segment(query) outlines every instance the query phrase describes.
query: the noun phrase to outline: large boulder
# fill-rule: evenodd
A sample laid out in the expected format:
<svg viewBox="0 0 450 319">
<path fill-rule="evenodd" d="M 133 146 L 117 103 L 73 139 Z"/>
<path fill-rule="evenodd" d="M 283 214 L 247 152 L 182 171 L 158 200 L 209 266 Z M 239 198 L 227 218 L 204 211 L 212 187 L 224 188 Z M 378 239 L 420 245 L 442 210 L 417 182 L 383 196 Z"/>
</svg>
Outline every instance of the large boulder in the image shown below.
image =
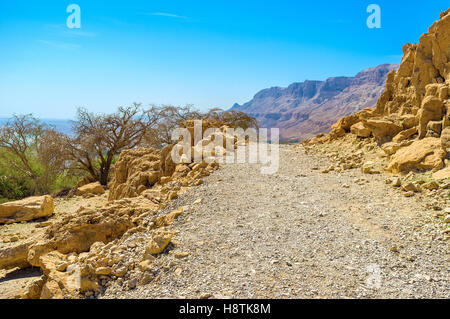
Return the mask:
<svg viewBox="0 0 450 319">
<path fill-rule="evenodd" d="M 363 121 L 364 126 L 368 128 L 372 133 L 375 138 L 380 141 L 387 141 L 391 139 L 403 130 L 403 126 L 388 119 L 368 119 Z"/>
<path fill-rule="evenodd" d="M 8 202 L 0 205 L 0 224 L 7 224 L 31 220 L 48 217 L 52 215 L 54 211 L 54 205 L 53 200 L 51 196 L 45 195 L 47 196 L 36 197 L 32 197 L 26 198 L 22 200 L 12 202 Z"/>
<path fill-rule="evenodd" d="M 351 132 L 352 133 L 359 137 L 364 137 L 362 138 L 370 137 L 371 133 L 370 129 L 366 128 L 361 121 L 351 126 L 350 130 Z"/>
<path fill-rule="evenodd" d="M 96 183 L 90 183 L 86 185 L 82 186 L 77 189 L 77 196 L 97 195 L 100 195 L 105 193 L 105 189 L 103 187 L 99 182 L 94 182 Z"/>
<path fill-rule="evenodd" d="M 7 245 L 6 247 L 0 247 L 0 269 L 10 269 L 18 267 L 23 268 L 30 266 L 27 260 L 28 253 L 28 249 L 32 244 L 31 240 L 26 242 L 19 242 Z"/>
<path fill-rule="evenodd" d="M 411 145 L 400 149 L 392 156 L 388 169 L 390 171 L 396 174 L 401 172 L 405 172 L 413 170 L 431 170 L 429 169 L 438 170 L 443 166 L 443 160 L 447 154 L 442 147 L 441 142 L 439 138 L 428 137 L 421 140 L 414 141 Z"/>
</svg>

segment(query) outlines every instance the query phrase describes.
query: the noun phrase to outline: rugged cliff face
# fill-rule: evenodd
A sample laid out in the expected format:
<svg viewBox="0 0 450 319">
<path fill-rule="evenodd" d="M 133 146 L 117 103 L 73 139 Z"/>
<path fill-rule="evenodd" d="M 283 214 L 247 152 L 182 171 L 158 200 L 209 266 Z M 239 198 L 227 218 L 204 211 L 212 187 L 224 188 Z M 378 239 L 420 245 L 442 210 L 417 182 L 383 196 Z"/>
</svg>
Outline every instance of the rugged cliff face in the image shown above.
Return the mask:
<svg viewBox="0 0 450 319">
<path fill-rule="evenodd" d="M 311 141 L 320 143 L 336 140 L 350 133 L 362 139 L 368 139 L 373 138 L 391 158 L 388 170 L 394 173 L 416 169 L 438 169 L 443 166 L 446 155 L 450 150 L 450 9 L 440 14 L 440 19 L 430 27 L 428 33 L 423 34 L 417 44 L 406 44 L 403 48 L 404 55 L 401 63 L 397 71 L 390 71 L 387 77 L 385 90 L 378 101 L 376 108 L 363 110 L 355 114 L 342 118 L 332 126 L 332 130 L 328 136 L 318 136 Z"/>
<path fill-rule="evenodd" d="M 261 127 L 280 127 L 280 134 L 283 139 L 301 139 L 310 138 L 319 133 L 328 133 L 332 124 L 342 117 L 351 114 L 368 107 L 375 107 L 377 100 L 383 91 L 387 73 L 399 66 L 386 64 L 367 69 L 359 73 L 354 77 L 338 77 L 330 78 L 325 81 L 308 81 L 292 84 L 286 88 L 275 87 L 263 90 L 256 94 L 252 100 L 242 105 L 235 104 L 232 109 L 243 111 L 257 118 Z"/>
</svg>

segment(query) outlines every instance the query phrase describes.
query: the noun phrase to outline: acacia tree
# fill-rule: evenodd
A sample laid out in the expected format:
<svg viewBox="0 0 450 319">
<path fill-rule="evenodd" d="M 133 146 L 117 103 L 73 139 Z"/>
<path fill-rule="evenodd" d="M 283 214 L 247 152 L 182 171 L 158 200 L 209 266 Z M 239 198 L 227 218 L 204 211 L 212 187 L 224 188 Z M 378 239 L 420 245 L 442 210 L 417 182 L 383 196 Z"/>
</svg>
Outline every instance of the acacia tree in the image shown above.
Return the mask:
<svg viewBox="0 0 450 319">
<path fill-rule="evenodd" d="M 63 150 L 58 142 L 62 139 L 62 135 L 51 128 L 43 124 L 30 114 L 28 115 L 14 115 L 4 126 L 0 127 L 0 150 L 1 164 L 6 171 L 24 176 L 32 180 L 35 194 L 44 194 L 51 191 L 51 187 L 60 172 L 64 170 L 65 163 Z"/>
<path fill-rule="evenodd" d="M 179 127 L 184 122 L 188 120 L 198 119 L 202 119 L 203 115 L 200 111 L 196 110 L 192 105 L 188 105 L 180 107 L 167 105 L 163 106 L 152 106 L 153 114 L 157 114 L 158 118 L 155 126 L 148 131 L 145 137 L 144 144 L 152 147 L 159 148 L 163 145 L 172 143 L 172 133 L 174 129 Z"/>
<path fill-rule="evenodd" d="M 149 131 L 157 122 L 160 110 L 154 107 L 147 110 L 142 109 L 141 104 L 134 103 L 132 106 L 124 107 L 119 107 L 115 113 L 111 114 L 96 114 L 89 112 L 83 108 L 79 108 L 77 114 L 77 120 L 73 122 L 73 128 L 74 136 L 66 138 L 67 151 L 70 159 L 76 164 L 77 168 L 81 169 L 87 172 L 91 178 L 98 181 L 103 185 L 107 185 L 109 175 L 114 158 L 124 149 L 131 149 L 138 146 Z"/>
<path fill-rule="evenodd" d="M 243 112 L 234 110 L 228 111 L 224 111 L 219 108 L 213 108 L 203 115 L 203 118 L 206 119 L 217 121 L 234 128 L 241 128 L 245 130 L 250 127 L 257 129 L 260 128 L 256 119 Z"/>
</svg>

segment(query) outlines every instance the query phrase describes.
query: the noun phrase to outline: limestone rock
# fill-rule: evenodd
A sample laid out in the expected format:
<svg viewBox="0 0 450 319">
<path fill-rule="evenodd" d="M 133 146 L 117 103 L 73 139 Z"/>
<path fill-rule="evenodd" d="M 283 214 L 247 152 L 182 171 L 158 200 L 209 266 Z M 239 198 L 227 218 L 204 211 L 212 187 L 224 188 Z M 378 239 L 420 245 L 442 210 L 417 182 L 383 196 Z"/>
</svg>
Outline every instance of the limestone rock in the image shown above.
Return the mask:
<svg viewBox="0 0 450 319">
<path fill-rule="evenodd" d="M 450 166 L 447 166 L 447 167 L 440 170 L 436 172 L 434 172 L 432 176 L 434 180 L 435 179 L 438 180 L 450 178 Z"/>
<path fill-rule="evenodd" d="M 146 247 L 146 254 L 153 255 L 160 254 L 167 246 L 171 241 L 174 234 L 171 232 L 167 230 L 163 229 L 157 229 L 152 236 L 152 238 L 149 242 Z"/>
<path fill-rule="evenodd" d="M 406 171 L 417 170 L 428 170 L 432 169 L 436 170 L 441 168 L 443 164 L 443 160 L 446 156 L 446 152 L 442 148 L 440 139 L 430 137 L 416 141 L 409 146 L 398 150 L 392 157 L 389 165 L 388 170 L 395 174 Z"/>
<path fill-rule="evenodd" d="M 362 122 L 355 123 L 357 124 L 352 125 L 350 129 L 351 133 L 355 134 L 356 136 L 365 138 L 370 136 L 371 134 L 371 133 L 370 129 L 366 128 Z"/>
<path fill-rule="evenodd" d="M 411 145 L 414 142 L 412 141 L 403 141 L 399 143 L 397 142 L 392 142 L 384 143 L 381 147 L 381 148 L 387 155 L 391 155 L 398 151 L 400 148 Z"/>
<path fill-rule="evenodd" d="M 450 152 L 450 127 L 447 127 L 442 131 L 441 136 L 441 142 L 444 149 L 448 152 Z"/>
<path fill-rule="evenodd" d="M 116 164 L 115 169 L 115 175 L 110 186 L 109 200 L 119 200 L 117 199 L 136 197 L 148 188 L 159 182 L 161 175 L 160 159 L 161 155 L 160 151 L 152 148 L 141 148 L 137 149 L 122 151 Z"/>
<path fill-rule="evenodd" d="M 418 190 L 417 188 L 413 183 L 409 182 L 401 186 L 403 191 L 408 192 L 417 192 Z"/>
<path fill-rule="evenodd" d="M 371 119 L 363 121 L 364 126 L 367 127 L 378 140 L 383 141 L 389 140 L 403 130 L 403 126 L 390 120 L 386 119 Z"/>
<path fill-rule="evenodd" d="M 397 178 L 394 179 L 392 185 L 395 187 L 400 187 L 402 184 L 401 179 L 397 177 Z"/>
<path fill-rule="evenodd" d="M 387 155 L 391 155 L 398 151 L 400 148 L 411 145 L 414 142 L 412 141 L 403 141 L 399 143 L 397 142 L 390 142 L 384 143 L 381 147 L 381 148 Z"/>
<path fill-rule="evenodd" d="M 421 187 L 428 190 L 434 190 L 439 189 L 439 184 L 437 182 L 433 181 L 426 183 L 424 183 Z"/>
<path fill-rule="evenodd" d="M 373 161 L 369 161 L 369 162 L 364 163 L 362 167 L 361 168 L 362 173 L 367 174 L 371 174 L 374 169 L 374 167 L 375 163 Z"/>
<path fill-rule="evenodd" d="M 26 198 L 22 200 L 12 202 L 8 202 L 0 205 L 0 224 L 7 224 L 37 219 L 51 216 L 54 211 L 54 205 L 53 200 L 51 196 L 45 195 L 47 196 L 36 197 L 32 197 Z"/>
<path fill-rule="evenodd" d="M 27 267 L 30 265 L 27 259 L 28 257 L 28 250 L 32 243 L 31 241 L 28 241 L 24 243 L 17 243 L 11 244 L 4 248 L 0 249 L 0 269 L 10 269 L 18 267 L 23 268 Z"/>
<path fill-rule="evenodd" d="M 394 142 L 401 142 L 408 139 L 412 136 L 417 133 L 417 129 L 416 127 L 412 127 L 412 128 L 405 130 L 402 131 L 395 136 L 392 140 Z"/>
<path fill-rule="evenodd" d="M 90 183 L 78 188 L 77 191 L 77 196 L 83 196 L 88 194 L 99 195 L 103 194 L 105 193 L 105 189 L 103 187 L 99 182 L 94 182 L 96 183 Z"/>
</svg>

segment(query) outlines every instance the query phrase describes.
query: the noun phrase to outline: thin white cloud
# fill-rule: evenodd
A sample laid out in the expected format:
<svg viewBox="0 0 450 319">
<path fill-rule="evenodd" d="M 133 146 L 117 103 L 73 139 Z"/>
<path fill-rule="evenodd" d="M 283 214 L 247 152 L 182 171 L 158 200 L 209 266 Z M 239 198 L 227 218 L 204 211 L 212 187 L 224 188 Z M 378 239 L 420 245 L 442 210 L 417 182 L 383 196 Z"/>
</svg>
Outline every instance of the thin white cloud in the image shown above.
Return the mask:
<svg viewBox="0 0 450 319">
<path fill-rule="evenodd" d="M 147 13 L 146 15 L 158 16 L 162 16 L 167 17 L 181 19 L 188 19 L 187 17 L 175 14 L 167 13 L 156 12 L 154 13 Z"/>
<path fill-rule="evenodd" d="M 44 40 L 38 40 L 38 42 L 55 48 L 67 50 L 72 50 L 81 48 L 81 45 L 70 43 L 63 42 L 59 42 Z"/>
<path fill-rule="evenodd" d="M 82 29 L 72 29 L 68 28 L 65 24 L 49 24 L 45 25 L 46 29 L 51 33 L 58 36 L 73 37 L 87 37 L 91 38 L 96 37 L 99 35 L 97 33 L 86 31 Z"/>
</svg>

